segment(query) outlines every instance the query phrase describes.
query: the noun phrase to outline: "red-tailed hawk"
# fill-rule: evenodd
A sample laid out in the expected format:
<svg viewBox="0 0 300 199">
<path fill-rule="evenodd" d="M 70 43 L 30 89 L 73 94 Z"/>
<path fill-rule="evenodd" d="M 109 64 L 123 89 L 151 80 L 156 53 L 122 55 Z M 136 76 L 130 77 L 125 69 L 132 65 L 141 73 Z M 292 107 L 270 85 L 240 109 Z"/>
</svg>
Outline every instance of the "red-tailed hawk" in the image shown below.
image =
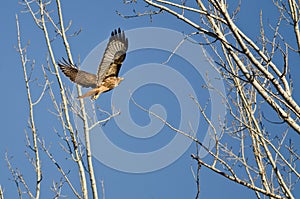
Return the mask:
<svg viewBox="0 0 300 199">
<path fill-rule="evenodd" d="M 84 87 L 89 87 L 94 88 L 78 98 L 84 98 L 90 96 L 92 100 L 96 100 L 101 93 L 111 90 L 120 84 L 120 82 L 125 79 L 118 76 L 119 71 L 124 60 L 126 56 L 126 52 L 128 48 L 128 40 L 125 36 L 125 33 L 119 29 L 112 32 L 106 48 L 102 59 L 99 65 L 97 74 L 92 74 L 85 71 L 79 70 L 72 64 L 63 59 L 63 61 L 58 63 L 58 65 L 64 74 L 72 81 Z"/>
</svg>

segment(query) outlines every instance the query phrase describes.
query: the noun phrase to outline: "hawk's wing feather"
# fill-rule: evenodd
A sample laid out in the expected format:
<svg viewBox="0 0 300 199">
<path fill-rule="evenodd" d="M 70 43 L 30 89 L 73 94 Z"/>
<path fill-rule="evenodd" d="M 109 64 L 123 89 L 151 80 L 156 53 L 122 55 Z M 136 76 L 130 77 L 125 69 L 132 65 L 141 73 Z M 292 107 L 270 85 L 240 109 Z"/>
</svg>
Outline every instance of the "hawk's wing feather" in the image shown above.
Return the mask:
<svg viewBox="0 0 300 199">
<path fill-rule="evenodd" d="M 59 62 L 58 61 L 58 65 L 62 71 L 66 76 L 70 78 L 70 80 L 84 87 L 90 87 L 95 88 L 96 86 L 96 75 L 94 74 L 89 73 L 85 71 L 79 70 L 73 65 L 65 60 L 64 58 L 63 61 Z"/>
<path fill-rule="evenodd" d="M 119 27 L 118 31 L 116 30 L 113 31 L 110 38 L 106 48 L 102 59 L 99 65 L 97 75 L 97 86 L 101 86 L 100 85 L 104 79 L 108 77 L 115 76 L 117 77 L 121 66 L 126 56 L 126 52 L 128 48 L 128 40 L 125 36 L 125 35 L 124 31 L 121 31 Z"/>
</svg>

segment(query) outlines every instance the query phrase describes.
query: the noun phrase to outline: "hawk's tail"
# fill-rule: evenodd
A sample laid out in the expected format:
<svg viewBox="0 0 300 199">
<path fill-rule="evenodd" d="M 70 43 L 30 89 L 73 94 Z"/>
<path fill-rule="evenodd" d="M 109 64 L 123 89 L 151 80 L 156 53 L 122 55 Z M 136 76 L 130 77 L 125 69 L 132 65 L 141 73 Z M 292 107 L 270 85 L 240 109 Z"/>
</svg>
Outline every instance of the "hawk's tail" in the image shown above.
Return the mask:
<svg viewBox="0 0 300 199">
<path fill-rule="evenodd" d="M 80 99 L 94 95 L 95 97 L 95 95 L 99 95 L 99 89 L 93 89 L 89 91 L 82 95 L 77 97 L 79 99 Z"/>
</svg>

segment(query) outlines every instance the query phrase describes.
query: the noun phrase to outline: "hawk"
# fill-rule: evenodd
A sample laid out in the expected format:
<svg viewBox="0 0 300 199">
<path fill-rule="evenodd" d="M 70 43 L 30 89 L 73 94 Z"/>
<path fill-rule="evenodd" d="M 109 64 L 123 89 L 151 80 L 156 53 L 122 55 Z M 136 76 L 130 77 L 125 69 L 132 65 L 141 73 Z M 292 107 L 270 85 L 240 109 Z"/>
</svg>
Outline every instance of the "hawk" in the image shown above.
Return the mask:
<svg viewBox="0 0 300 199">
<path fill-rule="evenodd" d="M 97 74 L 92 74 L 88 72 L 81 70 L 77 69 L 74 65 L 64 59 L 57 63 L 61 70 L 71 81 L 84 87 L 91 87 L 92 89 L 78 98 L 83 98 L 91 96 L 91 100 L 96 100 L 102 92 L 106 92 L 111 90 L 120 84 L 124 79 L 123 77 L 118 77 L 119 72 L 123 62 L 125 60 L 126 54 L 128 47 L 128 40 L 125 36 L 125 32 L 120 29 L 112 31 L 110 38 L 101 61 L 98 67 Z"/>
</svg>

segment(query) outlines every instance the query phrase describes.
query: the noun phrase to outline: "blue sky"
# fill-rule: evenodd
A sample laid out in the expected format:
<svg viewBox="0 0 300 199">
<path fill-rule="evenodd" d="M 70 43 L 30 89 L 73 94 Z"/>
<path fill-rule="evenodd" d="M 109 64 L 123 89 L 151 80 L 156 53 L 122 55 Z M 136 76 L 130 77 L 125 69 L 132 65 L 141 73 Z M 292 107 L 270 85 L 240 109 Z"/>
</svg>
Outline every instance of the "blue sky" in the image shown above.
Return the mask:
<svg viewBox="0 0 300 199">
<path fill-rule="evenodd" d="M 19 15 L 23 44 L 30 40 L 30 45 L 28 49 L 28 58 L 36 60 L 36 68 L 45 63 L 45 58 L 47 54 L 41 31 L 36 28 L 29 14 L 19 13 L 24 8 L 15 1 L 6 1 L 0 12 L 0 23 L 3 31 L 0 36 L 1 58 L 0 71 L 2 75 L 0 82 L 2 86 L 1 113 L 2 139 L 0 139 L 0 183 L 4 189 L 6 198 L 14 198 L 18 195 L 4 159 L 6 151 L 12 157 L 11 161 L 15 167 L 20 169 L 23 173 L 25 178 L 29 179 L 34 176 L 33 170 L 24 153 L 26 151 L 24 130 L 30 131 L 27 127 L 28 109 L 22 70 L 19 56 L 14 47 L 17 43 L 17 38 L 15 20 L 15 14 Z M 160 27 L 180 31 L 190 32 L 193 30 L 169 15 L 154 16 L 152 22 L 147 17 L 124 19 L 117 15 L 115 11 L 117 10 L 125 14 L 132 14 L 133 7 L 123 5 L 121 0 L 117 2 L 108 0 L 102 1 L 91 0 L 87 3 L 83 1 L 69 2 L 63 1 L 62 6 L 65 23 L 72 19 L 72 26 L 70 32 L 82 30 L 78 36 L 69 39 L 74 60 L 78 57 L 83 61 L 98 44 L 107 39 L 113 29 L 120 27 L 125 30 L 133 30 L 137 28 L 152 27 Z M 144 199 L 165 198 L 194 198 L 196 193 L 196 185 L 192 177 L 191 167 L 195 168 L 195 162 L 190 158 L 190 154 L 195 152 L 195 147 L 193 143 L 186 152 L 176 161 L 167 167 L 153 172 L 133 174 L 119 171 L 111 168 L 94 159 L 95 173 L 99 188 L 101 180 L 104 180 L 106 198 L 110 199 L 121 198 L 140 198 Z M 138 139 L 123 133 L 113 120 L 107 123 L 102 129 L 113 143 L 131 152 L 146 152 L 158 149 L 174 138 L 176 134 L 166 127 L 161 128 L 162 134 L 158 134 L 149 139 Z M 239 185 L 231 182 L 202 167 L 201 172 L 201 198 L 255 198 L 254 193 Z M 45 139 L 58 159 L 64 163 L 66 170 L 70 170 L 71 179 L 76 177 L 76 167 L 68 161 L 61 155 L 57 137 L 53 132 L 53 128 L 60 126 L 56 119 L 50 112 L 53 108 L 48 95 L 35 110 L 37 127 L 39 136 Z M 155 104 L 161 104 L 169 113 L 168 118 L 177 128 L 180 112 L 179 103 L 170 89 L 154 84 L 150 84 L 136 90 L 133 96 L 137 102 L 148 108 Z M 247 31 L 253 39 L 257 38 L 260 9 L 266 9 L 266 22 L 273 17 L 275 9 L 271 9 L 261 2 L 257 1 L 243 1 L 239 21 L 247 21 L 247 23 L 238 23 L 241 29 Z M 133 68 L 143 64 L 152 63 L 161 63 L 169 56 L 168 51 L 146 49 L 129 52 L 119 75 L 124 75 Z M 204 85 L 205 81 L 191 67 L 184 70 L 179 66 L 190 64 L 176 56 L 168 64 L 185 76 L 189 76 L 192 81 L 192 85 L 199 99 L 204 96 L 208 96 L 207 90 L 195 85 Z M 42 154 L 42 166 L 47 172 L 43 172 L 42 198 L 46 198 L 49 194 L 53 195 L 49 189 L 53 179 L 58 180 L 60 176 L 54 167 L 44 154 Z M 129 104 L 133 120 L 139 125 L 143 126 L 151 122 L 151 118 L 132 104 Z M 109 111 L 113 92 L 101 95 L 96 104 Z M 66 57 L 63 47 L 58 40 L 53 42 L 56 58 Z M 43 82 L 41 74 L 37 72 L 33 74 L 37 79 L 36 83 Z M 72 85 L 67 78 L 62 78 L 66 85 L 73 89 Z M 207 126 L 204 121 L 200 120 L 200 127 L 206 130 Z M 40 89 L 33 83 L 37 89 L 32 95 L 37 98 Z M 205 106 L 206 100 L 199 100 L 201 104 Z M 65 194 L 69 191 L 66 187 Z M 111 151 L 103 151 L 107 154 Z"/>
</svg>

